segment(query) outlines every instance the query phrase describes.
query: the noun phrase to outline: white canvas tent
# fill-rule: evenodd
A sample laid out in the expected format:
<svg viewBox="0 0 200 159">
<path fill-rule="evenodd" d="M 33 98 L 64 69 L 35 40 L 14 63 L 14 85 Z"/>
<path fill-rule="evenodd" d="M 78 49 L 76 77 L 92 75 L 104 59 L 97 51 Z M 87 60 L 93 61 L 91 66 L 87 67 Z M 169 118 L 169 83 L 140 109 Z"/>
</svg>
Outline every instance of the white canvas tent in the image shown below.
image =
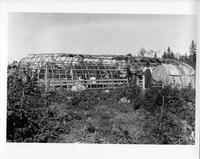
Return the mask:
<svg viewBox="0 0 200 159">
<path fill-rule="evenodd" d="M 194 69 L 190 66 L 184 63 L 179 62 L 181 63 L 177 64 L 170 64 L 172 63 L 166 64 L 162 64 L 156 67 L 153 71 L 152 75 L 154 80 L 157 81 L 162 81 L 164 85 L 171 85 L 176 87 L 180 87 L 181 88 L 186 87 L 190 85 L 193 87 L 195 87 L 195 81 L 194 79 L 195 75 Z"/>
</svg>

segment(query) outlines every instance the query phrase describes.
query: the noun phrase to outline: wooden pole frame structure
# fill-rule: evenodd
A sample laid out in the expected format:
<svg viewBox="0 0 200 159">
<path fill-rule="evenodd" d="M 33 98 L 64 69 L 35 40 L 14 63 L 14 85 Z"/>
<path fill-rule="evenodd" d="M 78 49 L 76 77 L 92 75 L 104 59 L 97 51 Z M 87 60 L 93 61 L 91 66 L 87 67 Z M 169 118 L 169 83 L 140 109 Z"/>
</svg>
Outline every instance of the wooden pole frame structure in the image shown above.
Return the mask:
<svg viewBox="0 0 200 159">
<path fill-rule="evenodd" d="M 112 89 L 120 87 L 125 87 L 129 85 L 128 80 L 126 76 L 126 68 L 129 64 L 132 70 L 138 70 L 142 71 L 147 61 L 150 63 L 151 67 L 155 67 L 164 63 L 173 63 L 177 64 L 180 62 L 173 60 L 169 59 L 165 59 L 141 57 L 136 57 L 132 56 L 128 57 L 125 55 L 96 55 L 82 54 L 60 53 L 45 53 L 41 54 L 31 54 L 20 61 L 19 66 L 20 68 L 24 68 L 28 66 L 32 67 L 33 71 L 37 70 L 36 75 L 37 73 L 37 80 L 38 86 L 44 85 L 46 92 L 53 89 L 53 90 L 58 89 L 64 87 L 69 90 L 78 82 L 80 82 L 80 77 L 85 79 L 83 84 L 86 88 L 91 89 Z M 90 82 L 90 78 L 95 75 L 96 80 L 95 84 Z M 144 87 L 142 83 L 141 88 Z M 71 71 L 72 74 L 70 78 Z"/>
</svg>

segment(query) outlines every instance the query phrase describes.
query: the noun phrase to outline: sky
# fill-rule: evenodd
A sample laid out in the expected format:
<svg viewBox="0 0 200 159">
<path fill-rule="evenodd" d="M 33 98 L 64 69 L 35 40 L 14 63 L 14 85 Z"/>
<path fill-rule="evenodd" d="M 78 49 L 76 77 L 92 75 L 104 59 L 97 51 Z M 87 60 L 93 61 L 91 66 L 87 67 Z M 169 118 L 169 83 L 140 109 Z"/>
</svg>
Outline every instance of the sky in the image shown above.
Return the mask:
<svg viewBox="0 0 200 159">
<path fill-rule="evenodd" d="M 167 49 L 168 45 L 174 53 L 184 54 L 189 52 L 189 48 L 192 40 L 196 40 L 196 17 L 193 15 L 158 15 L 124 14 L 102 14 L 58 13 L 9 13 L 8 22 L 8 60 L 19 60 L 29 54 L 46 53 L 68 53 L 91 54 L 126 54 L 130 53 L 134 55 L 138 54 L 140 48 L 144 48 L 147 50 L 151 49 L 158 52 L 158 56 L 162 54 Z"/>
</svg>

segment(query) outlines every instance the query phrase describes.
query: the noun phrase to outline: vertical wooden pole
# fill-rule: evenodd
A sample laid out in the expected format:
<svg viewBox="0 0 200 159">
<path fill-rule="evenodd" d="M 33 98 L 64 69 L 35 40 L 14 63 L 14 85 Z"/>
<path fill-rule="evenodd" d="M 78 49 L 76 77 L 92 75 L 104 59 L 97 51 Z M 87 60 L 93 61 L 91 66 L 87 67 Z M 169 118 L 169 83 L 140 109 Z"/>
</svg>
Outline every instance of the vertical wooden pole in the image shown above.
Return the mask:
<svg viewBox="0 0 200 159">
<path fill-rule="evenodd" d="M 66 68 L 65 68 L 64 72 L 65 70 L 65 78 L 67 89 L 68 91 L 68 86 L 67 79 Z"/>
<path fill-rule="evenodd" d="M 74 86 L 74 76 L 73 71 L 74 69 L 73 64 L 73 56 L 72 59 L 71 64 L 70 73 L 72 77 L 72 86 Z M 72 69 L 72 68 L 73 68 L 73 69 Z"/>
<path fill-rule="evenodd" d="M 161 139 L 162 137 L 162 128 L 163 120 L 162 122 L 163 118 L 164 108 L 164 104 L 165 100 L 164 102 L 164 96 L 162 96 L 162 103 L 160 116 L 159 123 L 159 135 Z M 162 142 L 163 142 L 163 141 L 162 140 Z"/>
<path fill-rule="evenodd" d="M 59 74 L 59 86 L 60 90 L 63 86 L 63 85 L 60 72 L 62 71 L 59 69 L 58 68 Z"/>
<path fill-rule="evenodd" d="M 37 76 L 38 83 L 37 81 L 38 87 L 39 89 L 40 87 L 40 76 L 39 78 L 40 72 L 40 68 L 38 63 Z"/>
<path fill-rule="evenodd" d="M 53 66 L 51 66 L 51 68 L 52 80 L 51 78 L 53 85 L 55 91 L 55 85 L 54 72 L 55 72 Z"/>
<path fill-rule="evenodd" d="M 72 85 L 74 85 L 74 77 L 73 70 L 72 67 L 70 71 L 72 78 Z"/>
<path fill-rule="evenodd" d="M 181 84 L 181 88 L 183 88 L 184 87 L 182 77 L 181 79 L 181 75 L 179 76 L 180 78 Z"/>
<path fill-rule="evenodd" d="M 48 74 L 47 70 L 47 66 L 46 64 L 45 73 L 45 92 L 49 91 L 48 90 L 48 81 L 47 74 Z"/>
<path fill-rule="evenodd" d="M 145 89 L 145 77 L 146 76 L 142 75 L 142 86 L 143 92 Z"/>
</svg>

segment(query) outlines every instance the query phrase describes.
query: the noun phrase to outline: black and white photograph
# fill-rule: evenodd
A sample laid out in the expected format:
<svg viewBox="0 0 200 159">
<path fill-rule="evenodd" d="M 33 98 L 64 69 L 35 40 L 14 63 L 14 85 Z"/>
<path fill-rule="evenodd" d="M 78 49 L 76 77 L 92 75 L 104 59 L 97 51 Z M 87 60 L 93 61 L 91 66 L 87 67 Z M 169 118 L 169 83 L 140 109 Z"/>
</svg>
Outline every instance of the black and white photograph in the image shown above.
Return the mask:
<svg viewBox="0 0 200 159">
<path fill-rule="evenodd" d="M 149 2 L 144 0 L 140 2 L 104 2 L 100 3 L 84 2 L 42 3 L 38 2 L 27 3 L 21 2 L 3 2 L 1 8 L 1 48 L 1 87 L 1 125 L 0 131 L 1 149 L 0 156 L 11 158 L 88 158 L 145 158 L 152 159 L 163 158 L 188 158 L 195 159 L 199 153 L 199 109 L 198 105 L 199 69 L 199 16 L 194 3 L 178 0 L 173 3 Z"/>
<path fill-rule="evenodd" d="M 114 14 L 38 13 L 9 13 L 8 20 L 9 45 L 7 87 L 7 142 L 80 143 L 115 144 L 195 144 L 195 87 L 196 53 L 196 36 L 195 16 L 189 15 L 154 15 Z"/>
</svg>

